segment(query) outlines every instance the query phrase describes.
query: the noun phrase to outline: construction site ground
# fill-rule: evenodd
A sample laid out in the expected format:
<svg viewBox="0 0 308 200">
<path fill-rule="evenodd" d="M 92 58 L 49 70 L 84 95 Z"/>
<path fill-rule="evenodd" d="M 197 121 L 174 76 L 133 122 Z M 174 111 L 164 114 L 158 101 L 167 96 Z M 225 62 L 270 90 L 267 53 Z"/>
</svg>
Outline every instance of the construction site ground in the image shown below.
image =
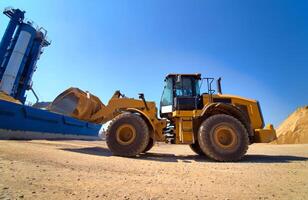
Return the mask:
<svg viewBox="0 0 308 200">
<path fill-rule="evenodd" d="M 245 158 L 241 162 L 227 163 L 214 162 L 206 158 L 197 156 L 185 145 L 174 145 L 158 144 L 148 153 L 136 158 L 126 158 L 112 156 L 104 141 L 49 141 L 43 140 L 27 141 L 1 140 L 0 145 L 0 199 L 127 199 L 269 199 L 308 199 L 308 144 L 285 145 L 267 144 L 257 144 L 251 145 Z"/>
</svg>

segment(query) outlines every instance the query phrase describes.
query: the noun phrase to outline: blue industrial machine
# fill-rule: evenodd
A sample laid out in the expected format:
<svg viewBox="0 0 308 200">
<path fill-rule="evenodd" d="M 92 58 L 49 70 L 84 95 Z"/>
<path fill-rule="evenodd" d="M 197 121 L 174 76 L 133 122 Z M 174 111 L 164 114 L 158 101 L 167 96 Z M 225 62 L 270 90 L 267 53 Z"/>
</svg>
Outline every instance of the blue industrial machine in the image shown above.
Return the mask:
<svg viewBox="0 0 308 200">
<path fill-rule="evenodd" d="M 4 92 L 7 94 L 23 103 L 24 103 L 26 99 L 25 92 L 32 88 L 32 84 L 31 80 L 33 72 L 35 71 L 36 63 L 39 57 L 42 52 L 42 48 L 48 46 L 50 43 L 46 39 L 46 31 L 42 28 L 38 29 L 34 27 L 31 22 L 24 23 L 24 12 L 18 9 L 5 9 L 4 14 L 11 18 L 11 19 L 2 39 L 0 46 L 0 61 L 1 65 L 0 72 L 0 91 Z"/>
<path fill-rule="evenodd" d="M 25 12 L 18 9 L 6 8 L 3 13 L 11 19 L 6 29 L 0 44 L 0 96 L 0 123 L 0 138 L 24 138 L 31 139 L 42 138 L 93 139 L 97 139 L 101 125 L 82 121 L 71 117 L 59 114 L 25 105 L 27 90 L 32 90 L 35 96 L 37 97 L 32 88 L 32 76 L 36 69 L 36 64 L 40 57 L 43 48 L 49 46 L 50 42 L 46 39 L 47 31 L 42 28 L 34 27 L 33 23 L 24 19 Z M 14 100 L 9 100 L 2 96 L 6 96 Z"/>
</svg>

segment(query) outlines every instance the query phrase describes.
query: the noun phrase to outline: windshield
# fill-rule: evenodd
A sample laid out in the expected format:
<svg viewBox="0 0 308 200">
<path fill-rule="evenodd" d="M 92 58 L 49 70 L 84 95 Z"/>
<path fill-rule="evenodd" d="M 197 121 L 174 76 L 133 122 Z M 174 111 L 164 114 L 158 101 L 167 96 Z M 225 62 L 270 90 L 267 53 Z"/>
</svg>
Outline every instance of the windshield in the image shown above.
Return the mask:
<svg viewBox="0 0 308 200">
<path fill-rule="evenodd" d="M 172 87 L 173 83 L 171 82 L 173 82 L 171 78 L 169 78 L 165 80 L 165 84 L 161 100 L 161 106 L 165 106 L 172 105 L 173 103 L 173 91 Z"/>
</svg>

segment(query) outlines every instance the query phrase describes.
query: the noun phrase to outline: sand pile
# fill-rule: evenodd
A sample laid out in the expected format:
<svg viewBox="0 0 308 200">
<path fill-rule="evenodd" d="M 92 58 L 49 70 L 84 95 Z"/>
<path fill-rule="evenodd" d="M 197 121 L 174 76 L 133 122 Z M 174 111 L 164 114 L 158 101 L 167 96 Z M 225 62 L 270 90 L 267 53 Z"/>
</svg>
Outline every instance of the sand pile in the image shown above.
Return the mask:
<svg viewBox="0 0 308 200">
<path fill-rule="evenodd" d="M 307 144 L 308 142 L 308 106 L 303 107 L 299 108 L 293 113 L 281 124 L 277 130 L 277 139 L 272 143 L 283 144 Z"/>
</svg>

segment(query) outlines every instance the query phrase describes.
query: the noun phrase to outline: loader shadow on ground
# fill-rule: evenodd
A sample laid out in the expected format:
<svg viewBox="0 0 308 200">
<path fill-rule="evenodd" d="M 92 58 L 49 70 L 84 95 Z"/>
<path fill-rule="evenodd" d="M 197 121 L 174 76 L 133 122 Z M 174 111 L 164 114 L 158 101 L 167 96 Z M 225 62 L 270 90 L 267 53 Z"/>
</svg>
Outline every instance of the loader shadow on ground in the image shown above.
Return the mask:
<svg viewBox="0 0 308 200">
<path fill-rule="evenodd" d="M 180 161 L 190 163 L 193 161 L 198 162 L 216 162 L 204 156 L 192 155 L 184 155 L 186 156 L 170 154 L 150 153 L 145 153 L 147 154 L 139 155 L 141 156 L 135 159 L 137 159 L 142 158 L 140 159 L 149 160 L 167 162 L 176 162 Z M 304 157 L 285 155 L 265 155 L 249 154 L 244 157 L 240 162 L 243 163 L 289 163 L 295 161 L 308 161 L 308 157 Z"/>
<path fill-rule="evenodd" d="M 86 154 L 90 155 L 103 156 L 107 157 L 112 156 L 112 154 L 109 149 L 100 147 L 88 147 L 86 148 L 62 148 L 61 150 L 73 152 L 78 153 Z"/>
<path fill-rule="evenodd" d="M 270 155 L 252 154 L 248 154 L 250 155 L 246 155 L 241 162 L 248 163 L 289 163 L 295 161 L 308 161 L 308 157 L 295 156 L 289 155 Z"/>
<path fill-rule="evenodd" d="M 165 162 L 184 162 L 188 163 L 195 162 L 215 162 L 204 156 L 192 155 L 177 155 L 169 153 L 157 153 L 147 152 L 149 153 L 142 154 L 138 156 L 130 159 L 139 159 L 152 161 Z M 252 154 L 248 154 L 239 162 L 244 163 L 288 163 L 296 161 L 308 161 L 308 157 L 295 156 L 289 155 L 270 155 Z M 109 149 L 101 147 L 89 147 L 85 148 L 64 148 L 60 150 L 91 155 L 100 156 L 104 156 L 106 157 L 113 156 Z"/>
</svg>

